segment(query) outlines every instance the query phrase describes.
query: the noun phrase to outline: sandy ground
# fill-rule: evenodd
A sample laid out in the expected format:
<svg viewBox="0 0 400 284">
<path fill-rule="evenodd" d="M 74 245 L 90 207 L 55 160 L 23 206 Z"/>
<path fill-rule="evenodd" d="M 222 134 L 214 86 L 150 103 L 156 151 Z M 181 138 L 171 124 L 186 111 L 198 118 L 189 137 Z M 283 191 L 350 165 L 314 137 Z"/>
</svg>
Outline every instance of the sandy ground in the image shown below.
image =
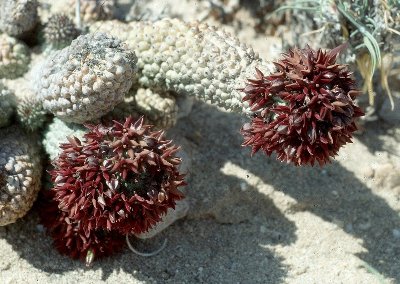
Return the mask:
<svg viewBox="0 0 400 284">
<path fill-rule="evenodd" d="M 92 268 L 86 269 L 83 264 L 59 255 L 51 246 L 51 241 L 37 224 L 36 208 L 24 218 L 15 224 L 0 228 L 0 283 L 40 282 L 45 283 L 93 283 L 118 281 L 124 283 L 364 283 L 400 283 L 400 201 L 400 175 L 392 169 L 398 161 L 384 149 L 393 137 L 386 134 L 377 134 L 377 129 L 372 126 L 352 144 L 345 147 L 336 161 L 324 168 L 296 168 L 260 155 L 250 158 L 248 149 L 240 148 L 241 138 L 238 132 L 243 119 L 237 115 L 227 113 L 203 103 L 196 103 L 190 116 L 182 119 L 169 134 L 182 144 L 191 161 L 187 192 L 191 206 L 188 216 L 174 224 L 154 239 L 134 243 L 140 250 L 151 250 L 158 246 L 164 238 L 168 238 L 168 247 L 157 256 L 148 258 L 139 257 L 129 251 L 104 260 L 97 261 Z"/>
<path fill-rule="evenodd" d="M 101 283 L 260 283 L 400 283 L 400 161 L 400 130 L 379 121 L 366 124 L 364 133 L 357 136 L 353 143 L 343 148 L 334 162 L 323 168 L 298 168 L 275 161 L 274 157 L 269 158 L 260 153 L 251 158 L 249 149 L 240 147 L 242 140 L 239 130 L 245 119 L 239 115 L 231 114 L 201 102 L 196 102 L 189 116 L 181 119 L 168 135 L 182 146 L 190 162 L 186 192 L 190 205 L 188 216 L 177 222 L 153 239 L 133 242 L 135 246 L 142 251 L 149 251 L 158 247 L 164 239 L 168 239 L 168 246 L 157 256 L 146 258 L 138 256 L 128 250 L 107 259 L 96 261 L 91 268 L 87 268 L 80 262 L 71 260 L 58 254 L 38 222 L 36 207 L 25 217 L 14 224 L 0 228 L 0 283 Z M 241 31 L 239 37 L 251 40 L 250 44 L 266 58 L 271 58 L 271 49 L 265 37 L 249 32 Z"/>
</svg>

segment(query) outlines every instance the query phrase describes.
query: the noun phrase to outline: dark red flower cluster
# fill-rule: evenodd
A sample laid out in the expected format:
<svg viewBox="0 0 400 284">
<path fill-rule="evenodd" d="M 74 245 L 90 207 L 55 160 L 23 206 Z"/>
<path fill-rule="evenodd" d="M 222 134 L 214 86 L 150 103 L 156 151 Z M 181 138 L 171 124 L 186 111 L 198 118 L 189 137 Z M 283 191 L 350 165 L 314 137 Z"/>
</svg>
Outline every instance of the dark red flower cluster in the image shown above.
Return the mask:
<svg viewBox="0 0 400 284">
<path fill-rule="evenodd" d="M 116 235 L 123 236 L 127 234 L 146 232 L 159 221 L 169 208 L 174 208 L 175 201 L 183 198 L 183 194 L 179 191 L 178 187 L 185 185 L 184 176 L 178 172 L 178 167 L 182 161 L 174 155 L 180 149 L 171 143 L 173 142 L 165 139 L 162 131 L 152 132 L 149 125 L 143 125 L 143 117 L 135 121 L 130 117 L 122 123 L 115 121 L 111 126 L 97 125 L 88 125 L 89 130 L 82 141 L 74 137 L 68 139 L 68 143 L 61 144 L 62 151 L 58 158 L 53 162 L 54 169 L 50 173 L 55 187 L 51 190 L 54 194 L 53 199 L 60 211 L 55 219 L 44 220 L 45 225 L 50 231 L 59 250 L 73 257 L 81 257 L 89 253 L 110 254 L 107 245 L 119 247 L 119 237 L 115 243 L 110 236 Z"/>
<path fill-rule="evenodd" d="M 355 82 L 346 65 L 341 65 L 336 63 L 337 54 L 346 46 L 342 45 L 329 51 L 313 50 L 308 46 L 304 49 L 292 49 L 278 61 L 273 63 L 276 67 L 275 73 L 265 76 L 261 71 L 257 70 L 256 79 L 250 80 L 242 90 L 245 94 L 243 100 L 248 102 L 254 114 L 251 122 L 244 125 L 241 130 L 245 140 L 242 146 L 252 146 L 252 155 L 261 149 L 269 156 L 274 152 L 278 155 L 276 159 L 297 165 L 314 165 L 317 161 L 321 166 L 330 161 L 330 157 L 334 157 L 342 145 L 351 142 L 352 134 L 357 128 L 354 122 L 355 118 L 364 115 L 361 109 L 354 104 L 355 97 L 361 93 L 355 89 Z"/>
<path fill-rule="evenodd" d="M 40 207 L 42 209 L 39 211 L 42 222 L 45 226 L 49 235 L 53 238 L 56 249 L 61 253 L 69 256 L 75 259 L 81 259 L 85 261 L 87 265 L 90 265 L 93 260 L 94 256 L 98 259 L 121 251 L 125 245 L 125 238 L 123 235 L 110 231 L 112 232 L 103 229 L 93 230 L 88 233 L 84 231 L 81 223 L 73 220 L 68 217 L 68 213 L 58 209 L 58 203 L 55 198 L 55 192 L 52 190 L 48 190 L 41 192 L 39 200 L 41 201 Z"/>
</svg>

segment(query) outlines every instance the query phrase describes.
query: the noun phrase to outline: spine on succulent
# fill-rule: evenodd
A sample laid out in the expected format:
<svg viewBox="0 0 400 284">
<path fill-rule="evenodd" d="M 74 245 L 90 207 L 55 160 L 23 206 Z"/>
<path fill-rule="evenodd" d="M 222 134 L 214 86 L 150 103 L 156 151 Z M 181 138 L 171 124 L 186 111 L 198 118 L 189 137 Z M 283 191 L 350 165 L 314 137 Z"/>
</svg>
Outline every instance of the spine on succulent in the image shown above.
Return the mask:
<svg viewBox="0 0 400 284">
<path fill-rule="evenodd" d="M 28 94 L 19 100 L 17 104 L 17 118 L 20 125 L 25 129 L 31 132 L 41 129 L 43 127 L 47 117 L 47 113 L 43 108 L 41 101 L 29 90 L 25 90 Z"/>
<path fill-rule="evenodd" d="M 22 42 L 13 37 L 9 36 L 6 34 L 0 34 L 0 46 L 1 50 L 0 55 L 0 78 L 13 79 L 21 76 L 27 71 L 30 60 L 30 56 L 28 47 Z"/>
<path fill-rule="evenodd" d="M 41 186 L 41 163 L 40 146 L 37 142 L 37 138 L 25 133 L 15 126 L 11 126 L 0 130 L 0 193 L 0 227 L 15 222 L 22 217 L 28 212 L 36 198 Z"/>
<path fill-rule="evenodd" d="M 61 14 L 53 14 L 48 20 L 43 30 L 43 36 L 46 44 L 46 48 L 55 49 L 61 49 L 71 44 L 72 40 L 79 36 L 80 32 L 76 27 L 74 23 L 67 15 Z"/>
<path fill-rule="evenodd" d="M 51 174 L 54 185 L 55 198 L 61 211 L 66 212 L 71 220 L 79 222 L 87 235 L 92 231 L 101 229 L 118 232 L 124 235 L 145 232 L 154 226 L 170 208 L 174 208 L 176 201 L 182 199 L 184 194 L 178 188 L 185 185 L 184 176 L 177 171 L 181 161 L 175 154 L 179 148 L 170 141 L 165 139 L 162 131 L 151 131 L 150 127 L 143 124 L 143 117 L 135 121 L 130 117 L 121 122 L 113 121 L 112 125 L 88 125 L 88 131 L 81 140 L 75 137 L 69 137 L 67 142 L 61 144 L 62 153 L 53 161 L 54 169 Z"/>
<path fill-rule="evenodd" d="M 138 81 L 140 85 L 154 89 L 171 90 L 181 94 L 192 95 L 204 101 L 209 101 L 228 110 L 249 112 L 248 104 L 242 101 L 243 94 L 237 90 L 244 85 L 246 78 L 255 74 L 255 66 L 266 72 L 269 68 L 253 50 L 231 35 L 210 26 L 196 22 L 186 23 L 176 19 L 164 19 L 153 23 L 149 22 L 132 22 L 125 25 L 112 22 L 114 29 L 110 28 L 109 22 L 101 22 L 90 28 L 91 31 L 100 30 L 115 36 L 120 36 L 138 56 Z"/>
<path fill-rule="evenodd" d="M 127 96 L 125 96 L 124 102 L 116 106 L 113 111 L 108 114 L 106 118 L 121 119 L 130 115 L 139 117 L 143 114 L 145 122 L 154 126 L 158 129 L 168 129 L 172 127 L 176 124 L 178 115 L 178 108 L 175 97 L 166 92 L 155 92 L 149 89 L 138 88 L 140 89 L 131 89 Z"/>
<path fill-rule="evenodd" d="M 280 60 L 274 62 L 276 69 L 270 75 L 265 75 L 258 70 L 255 79 L 249 79 L 246 85 L 242 90 L 245 94 L 243 100 L 249 103 L 254 114 L 251 122 L 244 125 L 241 131 L 245 140 L 243 145 L 252 147 L 252 154 L 261 149 L 269 156 L 275 151 L 278 160 L 297 165 L 313 165 L 317 162 L 322 166 L 338 153 L 339 148 L 346 144 L 351 142 L 352 133 L 357 130 L 354 119 L 364 115 L 361 109 L 354 104 L 354 100 L 360 92 L 356 88 L 354 80 L 346 65 L 336 63 L 337 54 L 346 46 L 342 45 L 328 51 L 314 50 L 308 46 L 303 49 L 295 48 L 282 56 Z"/>
<path fill-rule="evenodd" d="M 15 100 L 13 95 L 11 91 L 1 82 L 0 83 L 0 128 L 8 126 L 11 122 L 12 116 L 14 112 Z"/>
<path fill-rule="evenodd" d="M 44 109 L 52 113 L 64 121 L 76 123 L 82 123 L 96 120 L 110 111 L 119 103 L 123 101 L 125 95 L 130 89 L 135 71 L 137 59 L 133 51 L 129 51 L 123 43 L 119 40 L 101 33 L 80 36 L 72 41 L 71 45 L 61 50 L 53 52 L 46 60 L 42 66 L 35 83 L 37 95 L 42 102 Z"/>
<path fill-rule="evenodd" d="M 7 0 L 2 0 L 4 1 L 0 1 L 0 31 L 12 36 L 18 37 L 22 36 L 33 29 L 38 22 L 39 19 L 37 11 L 38 5 L 38 0 L 15 0 L 11 1 Z"/>
</svg>

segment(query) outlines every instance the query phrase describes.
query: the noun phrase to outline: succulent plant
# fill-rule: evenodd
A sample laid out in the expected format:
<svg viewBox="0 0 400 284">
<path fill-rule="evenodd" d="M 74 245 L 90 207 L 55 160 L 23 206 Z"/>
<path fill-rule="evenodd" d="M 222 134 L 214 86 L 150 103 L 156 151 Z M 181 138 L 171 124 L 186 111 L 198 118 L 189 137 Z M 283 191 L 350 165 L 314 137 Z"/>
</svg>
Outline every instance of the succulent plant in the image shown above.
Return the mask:
<svg viewBox="0 0 400 284">
<path fill-rule="evenodd" d="M 35 138 L 28 135 L 15 126 L 11 126 L 7 128 L 0 129 L 0 197 L 0 227 L 17 221 L 16 220 L 22 217 L 28 212 L 36 198 L 41 186 L 41 160 L 39 144 Z"/>
<path fill-rule="evenodd" d="M 116 0 L 80 0 L 81 4 L 80 9 L 83 22 L 90 22 L 102 20 L 108 20 L 113 18 L 115 10 Z M 76 0 L 70 0 L 71 4 L 74 4 Z"/>
<path fill-rule="evenodd" d="M 100 228 L 95 230 L 85 231 L 82 224 L 69 218 L 68 213 L 58 209 L 58 203 L 55 198 L 55 192 L 50 190 L 45 190 L 40 195 L 39 201 L 41 210 L 39 212 L 41 222 L 46 229 L 47 233 L 53 240 L 53 244 L 60 253 L 75 259 L 80 259 L 86 262 L 88 266 L 96 259 L 118 253 L 125 245 L 125 237 L 120 234 Z"/>
<path fill-rule="evenodd" d="M 337 55 L 343 47 L 337 48 L 325 54 L 322 50 L 314 51 L 309 48 L 302 50 L 296 48 L 275 64 L 278 69 L 268 77 L 263 74 L 273 69 L 259 58 L 251 49 L 242 44 L 235 38 L 221 31 L 203 24 L 194 23 L 186 24 L 178 20 L 163 19 L 154 23 L 134 22 L 128 24 L 131 29 L 114 22 L 115 31 L 109 29 L 105 23 L 93 28 L 102 30 L 102 26 L 117 37 L 118 33 L 138 56 L 138 85 L 165 90 L 173 90 L 180 94 L 190 94 L 232 111 L 237 111 L 254 115 L 252 123 L 244 125 L 242 132 L 245 138 L 244 145 L 252 146 L 253 154 L 262 148 L 268 156 L 277 151 L 278 159 L 300 165 L 319 163 L 324 164 L 328 162 L 330 157 L 335 156 L 340 147 L 351 141 L 351 133 L 357 130 L 353 119 L 363 114 L 353 101 L 359 92 L 355 90 L 355 83 L 346 67 L 335 63 Z M 245 88 L 240 92 L 249 77 L 256 72 L 256 80 L 250 80 Z"/>
<path fill-rule="evenodd" d="M 243 95 L 237 90 L 245 83 L 246 78 L 255 74 L 254 67 L 258 67 L 262 71 L 269 71 L 268 67 L 250 47 L 240 42 L 237 38 L 214 27 L 199 22 L 185 23 L 177 19 L 163 19 L 156 22 L 132 22 L 124 24 L 113 21 L 97 22 L 89 28 L 91 32 L 97 31 L 109 33 L 125 41 L 138 57 L 138 82 L 140 86 L 155 90 L 172 91 L 184 95 L 193 96 L 204 101 L 208 101 L 231 111 L 248 111 L 248 104 L 241 101 Z"/>
<path fill-rule="evenodd" d="M 69 45 L 80 33 L 80 32 L 76 27 L 74 23 L 67 15 L 61 14 L 55 14 L 50 17 L 47 22 L 43 31 L 44 37 L 47 45 L 54 49 L 61 49 Z"/>
<path fill-rule="evenodd" d="M 174 155 L 179 149 L 163 137 L 163 131 L 151 131 L 151 127 L 143 124 L 143 117 L 135 120 L 130 116 L 122 122 L 114 121 L 108 125 L 85 125 L 88 129 L 81 139 L 69 136 L 68 142 L 60 144 L 61 152 L 53 162 L 54 169 L 49 170 L 54 187 L 42 192 L 40 200 L 41 212 L 40 210 L 41 221 L 60 253 L 84 260 L 88 266 L 96 258 L 110 255 L 121 250 L 125 244 L 125 237 L 131 234 L 139 235 L 152 229 L 161 230 L 167 225 L 163 224 L 159 227 L 155 227 L 167 213 L 167 222 L 171 223 L 175 215 L 171 211 L 184 195 L 178 188 L 185 185 L 184 176 L 177 171 L 181 160 Z M 178 218 L 187 211 L 180 210 Z M 182 207 L 180 202 L 178 208 Z"/>
<path fill-rule="evenodd" d="M 178 113 L 178 108 L 175 97 L 168 93 L 167 92 L 157 93 L 149 89 L 138 89 L 134 97 L 136 103 L 136 107 L 140 113 L 144 115 L 153 124 L 162 129 L 166 129 L 170 128 L 176 124 Z"/>
<path fill-rule="evenodd" d="M 103 119 L 107 120 L 110 119 L 123 119 L 123 118 L 131 115 L 136 116 L 144 115 L 145 122 L 150 124 L 159 129 L 168 129 L 172 127 L 176 124 L 178 117 L 178 106 L 175 97 L 167 92 L 155 92 L 149 89 L 140 88 L 136 90 L 133 87 L 125 97 L 124 101 L 118 105 L 107 115 Z"/>
<path fill-rule="evenodd" d="M 51 123 L 45 128 L 44 132 L 44 136 L 42 140 L 42 143 L 46 153 L 49 155 L 50 160 L 54 160 L 59 155 L 61 151 L 60 147 L 59 147 L 61 143 L 65 142 L 66 137 L 70 136 L 74 136 L 78 138 L 78 139 L 82 139 L 84 134 L 85 134 L 87 129 L 83 126 L 79 124 L 67 123 L 63 121 L 56 117 L 55 117 Z"/>
<path fill-rule="evenodd" d="M 68 143 L 61 144 L 62 152 L 53 163 L 55 169 L 51 171 L 52 180 L 54 184 L 55 199 L 60 210 L 68 213 L 68 218 L 79 223 L 86 235 L 92 231 L 101 229 L 118 232 L 122 234 L 140 233 L 148 230 L 157 223 L 169 208 L 174 208 L 176 200 L 180 200 L 183 196 L 178 187 L 185 185 L 182 174 L 177 171 L 181 160 L 174 155 L 179 149 L 169 140 L 165 140 L 162 131 L 152 132 L 149 126 L 143 125 L 143 117 L 135 121 L 130 117 L 121 123 L 116 121 L 110 126 L 99 125 L 95 126 L 88 126 L 89 130 L 84 136 L 82 141 L 75 137 L 68 137 Z"/>
<path fill-rule="evenodd" d="M 37 23 L 39 19 L 37 11 L 38 5 L 38 0 L 2 0 L 0 3 L 0 31 L 12 36 L 18 37 L 29 31 L 33 29 Z"/>
<path fill-rule="evenodd" d="M 28 94 L 18 101 L 17 108 L 17 118 L 20 124 L 25 129 L 32 132 L 42 128 L 46 120 L 47 114 L 44 110 L 41 102 L 35 95 L 31 90 L 25 90 Z"/>
<path fill-rule="evenodd" d="M 120 40 L 100 33 L 79 36 L 67 47 L 61 50 L 53 52 L 42 65 L 35 82 L 36 92 L 43 105 L 44 109 L 67 122 L 82 123 L 97 119 L 109 112 L 119 103 L 123 101 L 125 95 L 131 87 L 137 59 L 134 52 L 127 50 Z"/>
<path fill-rule="evenodd" d="M 26 72 L 30 61 L 30 57 L 29 50 L 25 44 L 17 39 L 6 34 L 0 34 L 0 78 L 14 79 L 20 76 Z"/>
<path fill-rule="evenodd" d="M 1 81 L 0 84 L 0 128 L 8 126 L 11 122 L 11 120 L 14 110 L 14 98 L 12 93 Z"/>
<path fill-rule="evenodd" d="M 86 29 L 87 26 L 91 25 L 97 21 L 108 20 L 113 19 L 116 12 L 117 0 L 66 0 L 64 1 L 53 1 L 52 5 L 50 9 L 51 13 L 61 13 L 66 15 L 72 18 L 75 17 L 78 28 L 82 28 Z M 78 14 L 76 10 L 79 8 L 80 13 Z M 76 17 L 79 15 L 79 19 Z"/>
<path fill-rule="evenodd" d="M 259 70 L 255 79 L 251 79 L 242 90 L 246 95 L 243 100 L 249 102 L 254 115 L 251 122 L 244 125 L 241 131 L 245 139 L 243 146 L 252 146 L 252 154 L 261 149 L 269 156 L 275 151 L 279 160 L 298 165 L 313 164 L 317 162 L 322 165 L 328 162 L 330 158 L 336 155 L 340 147 L 347 143 L 351 142 L 352 134 L 357 128 L 354 122 L 355 118 L 363 115 L 361 109 L 354 104 L 354 99 L 360 92 L 356 90 L 354 81 L 346 66 L 335 63 L 338 53 L 346 46 L 342 45 L 329 51 L 313 50 L 309 47 L 302 49 L 294 49 L 283 55 L 281 59 L 274 63 L 276 67 L 275 72 L 266 76 Z"/>
</svg>

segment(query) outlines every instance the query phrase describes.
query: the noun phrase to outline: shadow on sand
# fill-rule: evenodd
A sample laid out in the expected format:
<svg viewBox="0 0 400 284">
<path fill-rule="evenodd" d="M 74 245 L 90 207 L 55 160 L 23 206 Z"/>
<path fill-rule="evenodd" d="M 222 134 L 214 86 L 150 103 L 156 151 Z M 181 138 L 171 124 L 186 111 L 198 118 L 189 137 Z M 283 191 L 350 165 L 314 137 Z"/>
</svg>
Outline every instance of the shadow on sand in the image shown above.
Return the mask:
<svg viewBox="0 0 400 284">
<path fill-rule="evenodd" d="M 323 168 L 295 167 L 275 161 L 273 157 L 269 158 L 260 153 L 254 157 L 242 158 L 251 151 L 247 149 L 239 150 L 239 146 L 242 141 L 238 130 L 241 125 L 242 118 L 221 112 L 215 113 L 211 116 L 209 112 L 210 107 L 205 105 L 198 105 L 191 115 L 191 120 L 195 128 L 204 133 L 204 140 L 202 144 L 214 144 L 222 153 L 229 152 L 229 148 L 237 147 L 238 151 L 234 156 L 228 155 L 226 159 L 253 173 L 267 183 L 295 199 L 298 203 L 294 209 L 312 212 L 329 222 L 339 222 L 343 224 L 347 233 L 363 240 L 363 245 L 368 251 L 357 256 L 383 275 L 395 279 L 400 282 L 400 271 L 396 268 L 400 267 L 400 247 L 399 240 L 392 235 L 393 228 L 400 228 L 400 214 L 392 209 L 383 199 L 376 195 L 351 172 L 335 162 Z M 223 133 L 218 137 L 211 137 L 206 134 L 216 132 Z M 369 139 L 366 135 L 377 136 L 377 133 L 366 133 L 364 140 Z M 221 138 L 228 130 L 229 137 Z M 339 179 L 344 186 L 339 186 Z"/>
<path fill-rule="evenodd" d="M 207 197 L 217 198 L 233 188 L 238 188 L 241 181 L 234 177 L 225 175 L 219 170 L 228 162 L 233 163 L 257 176 L 265 182 L 295 199 L 297 203 L 293 211 L 309 211 L 329 222 L 342 223 L 346 232 L 362 240 L 367 251 L 357 256 L 384 276 L 400 280 L 400 247 L 392 232 L 393 228 L 400 228 L 399 213 L 391 209 L 385 201 L 376 195 L 350 172 L 335 162 L 323 168 L 298 168 L 278 162 L 261 154 L 250 158 L 248 149 L 240 148 L 241 138 L 239 131 L 243 118 L 238 115 L 222 112 L 211 106 L 197 102 L 190 116 L 181 120 L 172 132 L 184 136 L 193 143 L 195 149 L 191 166 L 188 193 L 194 211 L 201 207 L 202 200 Z M 199 282 L 203 281 L 217 283 L 247 282 L 278 283 L 284 279 L 289 268 L 282 263 L 282 259 L 265 246 L 277 244 L 288 245 L 296 240 L 294 223 L 282 214 L 269 198 L 258 192 L 256 188 L 250 188 L 249 193 L 243 193 L 244 213 L 247 209 L 251 214 L 235 224 L 221 224 L 205 214 L 200 218 L 188 218 L 181 220 L 157 237 L 161 239 L 165 237 L 169 239 L 169 247 L 153 258 L 142 258 L 127 252 L 95 263 L 92 270 L 103 270 L 102 278 L 107 279 L 112 274 L 122 270 L 133 275 L 138 280 L 161 283 L 170 282 Z M 36 230 L 36 218 L 32 215 L 15 224 L 7 227 L 6 239 L 21 256 L 38 269 L 51 273 L 62 273 L 83 268 L 83 264 L 61 256 L 52 248 L 49 239 Z M 274 234 L 260 230 L 260 226 L 273 229 L 279 234 Z M 339 187 L 338 180 L 345 185 Z M 238 209 L 233 207 L 232 212 Z"/>
</svg>

